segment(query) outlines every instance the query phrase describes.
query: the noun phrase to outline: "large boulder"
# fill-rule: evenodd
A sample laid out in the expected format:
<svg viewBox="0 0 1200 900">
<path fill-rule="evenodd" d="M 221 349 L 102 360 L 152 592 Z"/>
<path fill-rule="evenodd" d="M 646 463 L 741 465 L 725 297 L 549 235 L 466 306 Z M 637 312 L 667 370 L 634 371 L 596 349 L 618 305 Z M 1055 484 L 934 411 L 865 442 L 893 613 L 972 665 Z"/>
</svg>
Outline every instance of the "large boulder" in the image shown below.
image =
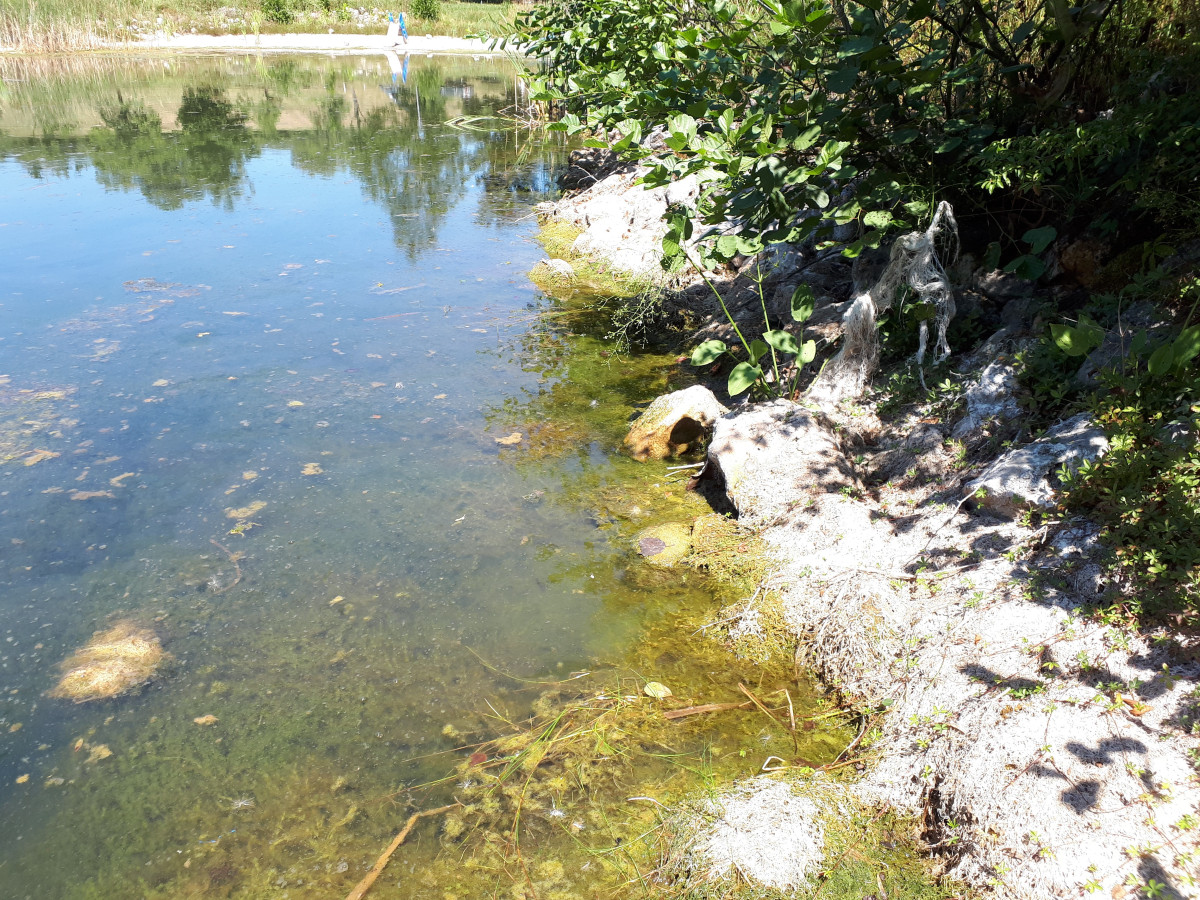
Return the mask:
<svg viewBox="0 0 1200 900">
<path fill-rule="evenodd" d="M 774 519 L 792 499 L 817 493 L 840 492 L 853 488 L 856 483 L 852 468 L 832 433 L 808 410 L 787 400 L 775 400 L 725 415 L 717 421 L 709 448 L 709 464 L 721 473 L 728 497 L 741 514 L 753 511 L 753 518 L 764 520 Z"/>
<path fill-rule="evenodd" d="M 982 507 L 1003 516 L 1013 517 L 1023 509 L 1034 507 L 1051 507 L 1055 501 L 1055 489 L 1050 480 L 1063 464 L 1076 468 L 1085 460 L 1095 459 L 1107 452 L 1108 442 L 1102 430 L 1084 413 L 1058 424 L 1037 441 L 1006 453 L 994 461 L 984 473 L 968 485 L 968 490 L 973 493 L 983 490 Z"/>
<path fill-rule="evenodd" d="M 728 411 L 708 388 L 698 385 L 657 397 L 633 424 L 624 442 L 636 460 L 662 459 L 677 455 L 693 448 L 720 416 Z"/>
</svg>

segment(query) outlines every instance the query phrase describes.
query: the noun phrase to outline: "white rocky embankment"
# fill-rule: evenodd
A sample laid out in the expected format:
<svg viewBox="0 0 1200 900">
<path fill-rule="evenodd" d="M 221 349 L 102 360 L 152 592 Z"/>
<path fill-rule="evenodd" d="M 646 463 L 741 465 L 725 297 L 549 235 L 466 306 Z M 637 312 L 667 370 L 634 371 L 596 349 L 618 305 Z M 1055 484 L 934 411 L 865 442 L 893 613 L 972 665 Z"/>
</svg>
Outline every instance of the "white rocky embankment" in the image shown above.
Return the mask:
<svg viewBox="0 0 1200 900">
<path fill-rule="evenodd" d="M 1200 794 L 1194 757 L 1200 746 L 1191 728 L 1200 716 L 1200 664 L 1174 636 L 1133 633 L 1078 614 L 1104 588 L 1094 525 L 1052 516 L 1040 528 L 1024 523 L 1024 509 L 1053 510 L 1056 469 L 1104 451 L 1103 435 L 1083 418 L 1068 420 L 1034 442 L 1023 432 L 1015 375 L 1002 350 L 1019 340 L 1019 326 L 1011 324 L 963 361 L 971 368 L 964 410 L 947 422 L 938 417 L 883 423 L 867 403 L 850 411 L 809 409 L 787 401 L 741 405 L 717 419 L 709 451 L 710 469 L 719 470 L 743 525 L 759 531 L 778 561 L 771 586 L 780 591 L 804 661 L 840 693 L 883 712 L 874 720 L 882 733 L 867 753 L 870 763 L 853 789 L 860 800 L 904 810 L 920 819 L 948 874 L 995 896 L 1008 898 L 1161 896 L 1194 897 Z M 648 220 L 665 205 L 666 196 L 649 201 L 627 172 L 561 205 L 561 214 L 586 228 L 580 249 L 644 268 L 662 237 Z M 785 859 L 787 847 L 770 852 L 771 834 L 757 835 L 754 854 L 735 862 L 752 879 L 755 858 Z M 983 450 L 988 434 L 1013 438 L 1013 448 L 990 461 Z M 774 870 L 764 884 L 788 880 Z"/>
</svg>

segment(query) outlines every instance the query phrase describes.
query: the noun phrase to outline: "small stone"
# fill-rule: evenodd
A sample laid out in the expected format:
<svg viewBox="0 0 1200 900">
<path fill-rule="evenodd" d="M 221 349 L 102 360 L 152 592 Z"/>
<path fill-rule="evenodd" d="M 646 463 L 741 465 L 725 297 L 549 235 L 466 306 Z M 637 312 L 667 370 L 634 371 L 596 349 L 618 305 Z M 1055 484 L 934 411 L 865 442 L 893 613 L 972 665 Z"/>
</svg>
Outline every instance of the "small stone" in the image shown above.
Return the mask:
<svg viewBox="0 0 1200 900">
<path fill-rule="evenodd" d="M 978 478 L 968 484 L 968 492 L 984 491 L 981 506 L 996 514 L 1013 518 L 1022 508 L 1037 507 L 1048 508 L 1055 504 L 1056 490 L 1049 479 L 1065 465 L 1076 469 L 1082 461 L 1097 458 L 1107 452 L 1108 442 L 1102 430 L 1085 414 L 1080 414 L 1050 429 L 1043 438 L 1002 455 Z"/>
<path fill-rule="evenodd" d="M 660 700 L 673 695 L 673 693 L 669 687 L 658 682 L 648 682 L 643 689 L 644 693 L 651 698 Z"/>
</svg>

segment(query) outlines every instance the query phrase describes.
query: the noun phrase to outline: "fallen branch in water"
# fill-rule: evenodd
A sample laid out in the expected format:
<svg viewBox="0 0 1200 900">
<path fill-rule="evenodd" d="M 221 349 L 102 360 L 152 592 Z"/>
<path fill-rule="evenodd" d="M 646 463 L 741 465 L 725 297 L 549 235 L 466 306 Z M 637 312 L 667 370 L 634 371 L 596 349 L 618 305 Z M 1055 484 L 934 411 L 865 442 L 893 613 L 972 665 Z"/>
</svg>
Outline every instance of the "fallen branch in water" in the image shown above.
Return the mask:
<svg viewBox="0 0 1200 900">
<path fill-rule="evenodd" d="M 458 802 L 449 805 L 412 814 L 402 829 L 366 875 L 347 896 L 345 900 L 362 900 L 384 869 L 395 851 L 406 839 L 418 820 L 423 817 L 440 814 L 458 806 Z"/>
</svg>

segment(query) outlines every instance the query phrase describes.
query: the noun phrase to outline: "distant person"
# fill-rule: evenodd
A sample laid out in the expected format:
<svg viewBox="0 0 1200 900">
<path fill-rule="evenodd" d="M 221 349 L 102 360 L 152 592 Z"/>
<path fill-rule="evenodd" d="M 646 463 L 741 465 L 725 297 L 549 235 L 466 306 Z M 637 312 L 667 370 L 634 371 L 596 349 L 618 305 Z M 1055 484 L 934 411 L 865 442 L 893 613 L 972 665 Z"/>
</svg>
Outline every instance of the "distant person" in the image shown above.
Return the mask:
<svg viewBox="0 0 1200 900">
<path fill-rule="evenodd" d="M 396 38 L 402 38 L 404 44 L 407 44 L 407 32 L 403 14 L 399 12 L 395 13 L 395 17 L 391 12 L 388 13 L 389 23 L 387 33 L 387 37 L 393 41 L 393 45 L 402 42 Z"/>
</svg>

